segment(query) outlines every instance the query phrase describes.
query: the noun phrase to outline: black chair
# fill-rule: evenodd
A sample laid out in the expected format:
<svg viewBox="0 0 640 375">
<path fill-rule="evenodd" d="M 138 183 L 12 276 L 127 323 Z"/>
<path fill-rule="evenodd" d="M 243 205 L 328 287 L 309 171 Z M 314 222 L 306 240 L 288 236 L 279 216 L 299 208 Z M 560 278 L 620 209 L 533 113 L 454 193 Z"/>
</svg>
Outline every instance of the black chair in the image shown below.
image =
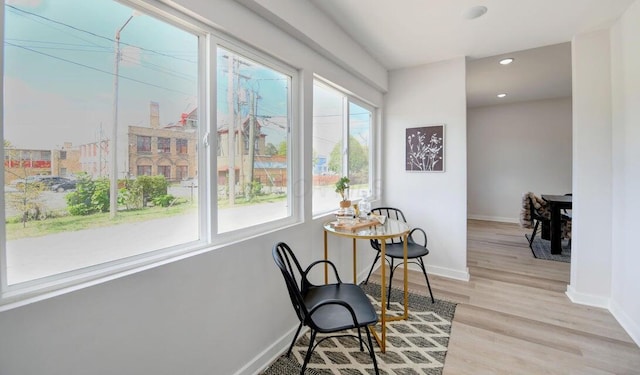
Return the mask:
<svg viewBox="0 0 640 375">
<path fill-rule="evenodd" d="M 542 224 L 541 233 L 541 237 L 544 239 L 550 239 L 550 228 L 551 224 L 550 215 L 547 208 L 539 205 L 537 209 L 534 200 L 542 201 L 534 194 L 529 192 L 527 195 L 529 213 L 533 224 L 533 230 L 530 236 L 525 235 L 528 240 L 530 248 L 532 249 L 532 245 L 541 223 Z M 567 216 L 565 209 L 565 214 L 561 215 L 561 217 L 563 232 L 565 232 L 565 228 L 570 228 L 571 222 L 571 217 Z M 570 230 L 567 237 L 569 240 L 569 246 L 571 244 Z M 568 196 L 572 194 L 564 194 Z"/>
<path fill-rule="evenodd" d="M 543 227 L 541 235 L 543 238 L 546 237 L 548 238 L 548 234 L 544 235 L 549 229 L 550 225 L 550 219 L 548 213 L 545 217 L 545 213 L 537 209 L 534 204 L 534 198 L 530 192 L 528 198 L 529 205 L 529 209 L 530 215 L 534 225 L 533 230 L 531 234 L 528 239 L 530 248 L 531 248 L 539 227 L 542 222 Z"/>
<path fill-rule="evenodd" d="M 371 302 L 361 288 L 355 284 L 343 283 L 340 279 L 334 264 L 326 259 L 313 262 L 304 271 L 290 248 L 285 242 L 280 242 L 273 246 L 272 252 L 274 260 L 283 275 L 293 307 L 299 319 L 300 323 L 287 353 L 288 357 L 303 326 L 309 327 L 311 331 L 309 345 L 300 374 L 304 373 L 313 351 L 323 340 L 337 336 L 356 336 L 351 334 L 347 334 L 328 336 L 321 339 L 314 345 L 317 333 L 329 334 L 350 329 L 357 329 L 360 346 L 360 350 L 364 352 L 361 328 L 365 328 L 367 334 L 368 348 L 374 366 L 375 374 L 379 373 L 369 327 L 377 322 L 377 314 Z M 313 267 L 324 262 L 332 267 L 337 280 L 336 284 L 320 285 L 314 285 L 306 277 Z"/>
<path fill-rule="evenodd" d="M 420 267 L 425 277 L 427 286 L 430 294 L 432 303 L 434 303 L 434 299 L 425 266 L 422 258 L 430 253 L 427 247 L 427 236 L 424 230 L 420 228 L 414 228 L 409 232 L 407 243 L 408 262 L 416 264 Z M 390 308 L 390 294 L 392 286 L 393 276 L 395 269 L 404 263 L 404 251 L 402 237 L 387 239 L 385 250 L 386 260 L 390 268 L 387 301 L 387 307 Z M 371 210 L 372 214 L 383 215 L 390 218 L 406 222 L 405 216 L 400 209 L 389 207 L 379 207 Z M 380 241 L 376 239 L 371 239 L 370 243 L 372 247 L 377 253 L 364 284 L 367 283 L 377 262 L 381 256 L 381 245 Z M 401 261 L 398 264 L 394 265 L 396 259 Z"/>
</svg>

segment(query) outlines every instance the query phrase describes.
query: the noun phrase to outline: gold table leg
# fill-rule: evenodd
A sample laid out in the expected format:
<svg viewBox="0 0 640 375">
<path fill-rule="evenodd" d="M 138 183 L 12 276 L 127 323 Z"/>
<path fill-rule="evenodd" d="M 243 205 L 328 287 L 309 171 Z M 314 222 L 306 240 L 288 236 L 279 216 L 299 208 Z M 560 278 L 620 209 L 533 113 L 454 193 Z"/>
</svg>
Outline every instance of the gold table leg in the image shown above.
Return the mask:
<svg viewBox="0 0 640 375">
<path fill-rule="evenodd" d="M 328 260 L 328 255 L 327 232 L 325 229 L 324 234 L 324 261 Z M 324 265 L 324 277 L 325 285 L 328 284 L 328 265 L 326 262 Z"/>
<path fill-rule="evenodd" d="M 404 238 L 404 312 L 402 316 L 386 316 L 386 284 L 385 259 L 386 250 L 385 241 L 382 241 L 381 254 L 382 263 L 381 278 L 381 314 L 380 318 L 381 322 L 381 332 L 380 336 L 371 326 L 370 330 L 379 346 L 382 353 L 386 353 L 386 321 L 393 321 L 404 320 L 408 319 L 408 253 L 407 244 L 408 234 L 406 234 Z"/>
<path fill-rule="evenodd" d="M 352 244 L 353 250 L 353 284 L 357 285 L 357 273 L 356 266 L 357 262 L 356 255 L 356 238 L 353 238 L 353 246 Z"/>
</svg>

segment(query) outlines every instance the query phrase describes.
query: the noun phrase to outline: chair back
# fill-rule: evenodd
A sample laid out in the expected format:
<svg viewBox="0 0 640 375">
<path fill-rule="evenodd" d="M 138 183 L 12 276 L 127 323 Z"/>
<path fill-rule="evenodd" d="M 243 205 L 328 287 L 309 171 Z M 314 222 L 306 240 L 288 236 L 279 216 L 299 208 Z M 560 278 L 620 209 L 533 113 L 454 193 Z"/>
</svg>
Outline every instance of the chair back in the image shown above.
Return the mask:
<svg viewBox="0 0 640 375">
<path fill-rule="evenodd" d="M 371 214 L 381 215 L 385 216 L 389 218 L 401 221 L 407 223 L 406 219 L 403 213 L 400 209 L 392 207 L 379 207 L 371 210 Z M 402 237 L 395 237 L 387 240 L 386 244 L 398 244 L 402 243 Z M 375 239 L 370 240 L 371 244 L 374 248 L 379 249 L 379 241 Z"/>
<path fill-rule="evenodd" d="M 549 218 L 545 216 L 544 212 L 543 212 L 538 208 L 536 208 L 536 206 L 534 202 L 534 199 L 536 199 L 535 195 L 531 194 L 530 194 L 528 198 L 529 202 L 529 208 L 532 219 L 541 221 L 548 220 L 549 220 Z"/>
<path fill-rule="evenodd" d="M 305 305 L 300 287 L 305 288 L 305 277 L 302 268 L 294 254 L 288 245 L 283 242 L 279 242 L 272 248 L 272 255 L 277 266 L 280 270 L 285 281 L 292 305 L 297 315 L 301 322 L 307 322 L 309 314 Z M 300 282 L 297 282 L 296 275 L 300 276 Z"/>
<path fill-rule="evenodd" d="M 379 215 L 383 215 L 389 218 L 395 219 L 401 221 L 406 222 L 405 216 L 401 210 L 393 207 L 380 207 L 376 208 L 373 208 L 370 212 Z"/>
</svg>

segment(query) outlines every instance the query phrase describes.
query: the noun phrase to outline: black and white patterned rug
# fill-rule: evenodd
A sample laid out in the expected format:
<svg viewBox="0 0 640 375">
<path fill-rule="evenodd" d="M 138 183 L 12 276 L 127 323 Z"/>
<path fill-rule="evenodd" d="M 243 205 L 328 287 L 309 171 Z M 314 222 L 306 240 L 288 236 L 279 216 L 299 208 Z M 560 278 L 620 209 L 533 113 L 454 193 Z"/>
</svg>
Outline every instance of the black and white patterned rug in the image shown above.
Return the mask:
<svg viewBox="0 0 640 375">
<path fill-rule="evenodd" d="M 430 298 L 409 292 L 409 319 L 387 323 L 387 352 L 382 354 L 374 340 L 374 345 L 380 373 L 385 375 L 434 374 L 442 374 L 451 328 L 451 324 L 457 304 L 437 299 L 432 305 Z M 320 375 L 368 375 L 373 373 L 373 366 L 367 350 L 360 352 L 358 338 L 348 337 L 339 337 L 326 340 L 315 349 L 305 374 Z M 289 358 L 282 354 L 262 375 L 278 375 L 299 374 L 308 346 L 309 332 L 298 339 Z M 403 291 L 393 288 L 391 296 L 391 308 L 387 315 L 401 315 L 403 311 Z M 375 308 L 380 312 L 380 285 L 371 283 L 362 287 L 374 304 Z"/>
</svg>

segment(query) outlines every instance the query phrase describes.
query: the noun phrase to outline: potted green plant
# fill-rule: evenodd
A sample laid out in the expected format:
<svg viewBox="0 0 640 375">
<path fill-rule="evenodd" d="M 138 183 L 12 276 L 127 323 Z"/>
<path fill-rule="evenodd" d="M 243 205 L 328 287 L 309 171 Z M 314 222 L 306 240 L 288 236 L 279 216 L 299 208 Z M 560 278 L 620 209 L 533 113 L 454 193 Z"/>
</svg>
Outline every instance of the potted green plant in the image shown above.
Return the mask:
<svg viewBox="0 0 640 375">
<path fill-rule="evenodd" d="M 350 188 L 349 187 L 350 180 L 347 176 L 342 176 L 335 184 L 335 192 L 339 193 L 342 199 L 340 203 L 340 207 L 343 208 L 349 207 L 351 205 L 351 201 L 348 198 L 348 196 L 346 190 Z"/>
</svg>

